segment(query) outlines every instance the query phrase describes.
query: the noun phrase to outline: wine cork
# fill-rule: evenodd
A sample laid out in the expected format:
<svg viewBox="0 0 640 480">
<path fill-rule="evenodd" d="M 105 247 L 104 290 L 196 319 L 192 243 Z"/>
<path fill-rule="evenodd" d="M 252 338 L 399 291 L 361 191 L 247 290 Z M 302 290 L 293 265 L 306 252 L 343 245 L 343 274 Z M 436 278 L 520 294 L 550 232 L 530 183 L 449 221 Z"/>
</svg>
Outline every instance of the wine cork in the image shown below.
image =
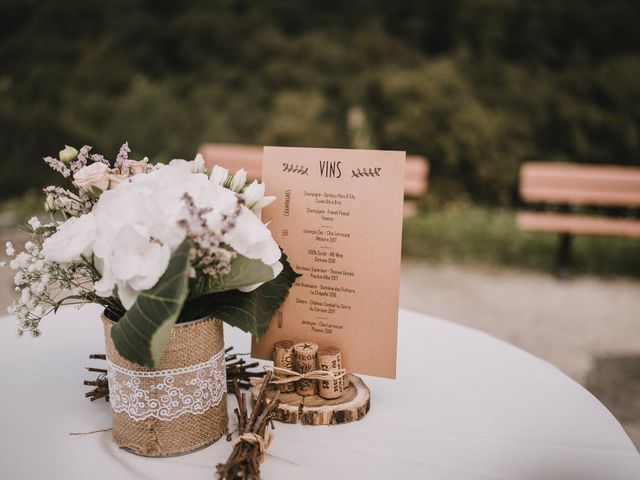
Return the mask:
<svg viewBox="0 0 640 480">
<path fill-rule="evenodd" d="M 293 370 L 293 352 L 294 342 L 290 340 L 281 340 L 274 344 L 273 358 L 274 366 L 290 370 Z M 295 391 L 295 387 L 294 382 L 289 382 L 291 383 L 280 384 L 279 387 L 280 392 L 287 393 Z"/>
<path fill-rule="evenodd" d="M 350 376 L 348 372 L 347 371 L 343 377 L 342 376 L 343 384 L 343 391 L 346 391 L 347 389 L 350 385 Z"/>
<path fill-rule="evenodd" d="M 327 346 L 317 351 L 319 369 L 325 371 L 337 372 L 342 366 L 341 352 L 337 347 L 331 346 Z M 340 397 L 343 393 L 343 378 L 332 380 L 323 380 L 319 382 L 319 394 L 322 398 L 329 399 L 334 399 Z"/>
<path fill-rule="evenodd" d="M 307 373 L 317 369 L 317 358 L 318 344 L 307 342 L 303 342 L 294 345 L 294 369 L 299 373 Z M 297 393 L 302 396 L 316 395 L 318 389 L 317 380 L 303 379 L 296 382 L 295 388 Z"/>
</svg>

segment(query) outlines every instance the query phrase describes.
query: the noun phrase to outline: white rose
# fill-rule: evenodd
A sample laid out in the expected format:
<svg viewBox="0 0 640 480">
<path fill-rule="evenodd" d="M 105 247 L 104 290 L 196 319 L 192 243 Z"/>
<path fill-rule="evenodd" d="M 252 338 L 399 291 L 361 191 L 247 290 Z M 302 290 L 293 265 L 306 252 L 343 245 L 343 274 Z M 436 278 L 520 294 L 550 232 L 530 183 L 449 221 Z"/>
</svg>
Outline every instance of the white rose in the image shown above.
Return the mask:
<svg viewBox="0 0 640 480">
<path fill-rule="evenodd" d="M 110 169 L 105 163 L 97 162 L 90 165 L 85 166 L 75 173 L 73 177 L 75 183 L 78 187 L 88 191 L 93 187 L 96 187 L 103 191 L 108 188 L 110 179 L 109 180 Z"/>
<path fill-rule="evenodd" d="M 89 213 L 78 217 L 72 217 L 61 225 L 55 234 L 45 240 L 42 251 L 45 260 L 65 263 L 80 259 L 81 255 L 91 253 L 91 246 L 96 236 L 96 223 L 93 213 Z"/>
</svg>

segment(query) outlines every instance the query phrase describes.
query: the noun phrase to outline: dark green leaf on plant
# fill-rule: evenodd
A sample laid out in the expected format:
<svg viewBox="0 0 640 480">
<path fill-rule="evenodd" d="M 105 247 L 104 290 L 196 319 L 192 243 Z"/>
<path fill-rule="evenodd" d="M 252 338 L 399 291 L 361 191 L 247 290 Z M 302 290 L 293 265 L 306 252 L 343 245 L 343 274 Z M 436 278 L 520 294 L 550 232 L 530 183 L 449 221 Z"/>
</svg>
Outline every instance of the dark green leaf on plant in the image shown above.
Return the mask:
<svg viewBox="0 0 640 480">
<path fill-rule="evenodd" d="M 207 294 L 222 292 L 236 289 L 264 282 L 271 280 L 273 276 L 273 269 L 258 259 L 252 259 L 238 254 L 231 262 L 231 269 L 228 274 L 217 277 L 207 277 L 196 282 L 193 290 L 190 295 L 190 299 L 194 299 Z"/>
<path fill-rule="evenodd" d="M 296 273 L 291 267 L 284 252 L 280 260 L 283 265 L 283 271 L 274 279 L 249 292 L 242 292 L 238 290 L 204 295 L 186 302 L 180 319 L 181 323 L 209 316 L 218 318 L 231 325 L 251 333 L 258 338 L 266 332 L 275 313 L 285 300 L 292 285 L 300 274 Z"/>
</svg>

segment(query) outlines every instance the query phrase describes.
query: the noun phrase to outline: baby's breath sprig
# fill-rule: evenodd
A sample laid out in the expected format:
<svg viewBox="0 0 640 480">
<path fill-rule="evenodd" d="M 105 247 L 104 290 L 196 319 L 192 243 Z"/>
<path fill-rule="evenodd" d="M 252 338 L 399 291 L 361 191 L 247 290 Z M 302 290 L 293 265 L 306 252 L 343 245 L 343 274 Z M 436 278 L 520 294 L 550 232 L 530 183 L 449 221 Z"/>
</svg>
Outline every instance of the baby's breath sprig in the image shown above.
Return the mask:
<svg viewBox="0 0 640 480">
<path fill-rule="evenodd" d="M 121 305 L 113 304 L 114 299 L 97 297 L 93 290 L 93 283 L 100 277 L 92 261 L 86 259 L 68 264 L 46 261 L 42 253 L 42 246 L 45 240 L 56 231 L 56 224 L 52 223 L 43 225 L 37 217 L 32 217 L 24 228 L 32 237 L 22 248 L 14 246 L 12 242 L 6 242 L 5 253 L 11 259 L 8 265 L 14 272 L 14 287 L 17 294 L 16 298 L 6 311 L 18 318 L 18 335 L 28 332 L 35 336 L 40 334 L 39 324 L 42 318 L 51 312 L 55 312 L 62 305 L 81 305 L 87 303 L 98 303 L 113 310 L 123 309 Z"/>
</svg>

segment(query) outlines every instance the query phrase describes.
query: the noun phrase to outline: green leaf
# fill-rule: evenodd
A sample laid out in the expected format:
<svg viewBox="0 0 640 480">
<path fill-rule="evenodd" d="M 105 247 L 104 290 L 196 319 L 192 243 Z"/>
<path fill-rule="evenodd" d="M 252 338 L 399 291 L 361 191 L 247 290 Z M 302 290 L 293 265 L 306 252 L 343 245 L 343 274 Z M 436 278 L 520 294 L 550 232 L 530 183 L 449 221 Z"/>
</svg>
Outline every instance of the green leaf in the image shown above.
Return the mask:
<svg viewBox="0 0 640 480">
<path fill-rule="evenodd" d="M 189 298 L 192 299 L 208 294 L 232 290 L 272 280 L 273 276 L 273 269 L 258 259 L 251 259 L 238 253 L 231 263 L 231 269 L 228 274 L 217 277 L 207 277 L 202 281 L 196 283 L 192 292 Z"/>
<path fill-rule="evenodd" d="M 188 277 L 190 242 L 185 240 L 173 254 L 166 271 L 155 286 L 141 293 L 134 304 L 112 328 L 111 335 L 115 346 L 120 354 L 126 359 L 137 364 L 153 368 L 157 365 L 164 351 L 172 329 L 181 312 L 188 293 Z"/>
<path fill-rule="evenodd" d="M 206 295 L 190 300 L 186 302 L 180 321 L 185 322 L 208 316 L 212 316 L 220 319 L 231 325 L 251 333 L 258 338 L 266 332 L 275 313 L 285 300 L 296 278 L 300 275 L 292 269 L 284 252 L 280 260 L 284 267 L 282 272 L 274 279 L 265 283 L 251 292 L 243 292 L 236 290 Z"/>
</svg>

